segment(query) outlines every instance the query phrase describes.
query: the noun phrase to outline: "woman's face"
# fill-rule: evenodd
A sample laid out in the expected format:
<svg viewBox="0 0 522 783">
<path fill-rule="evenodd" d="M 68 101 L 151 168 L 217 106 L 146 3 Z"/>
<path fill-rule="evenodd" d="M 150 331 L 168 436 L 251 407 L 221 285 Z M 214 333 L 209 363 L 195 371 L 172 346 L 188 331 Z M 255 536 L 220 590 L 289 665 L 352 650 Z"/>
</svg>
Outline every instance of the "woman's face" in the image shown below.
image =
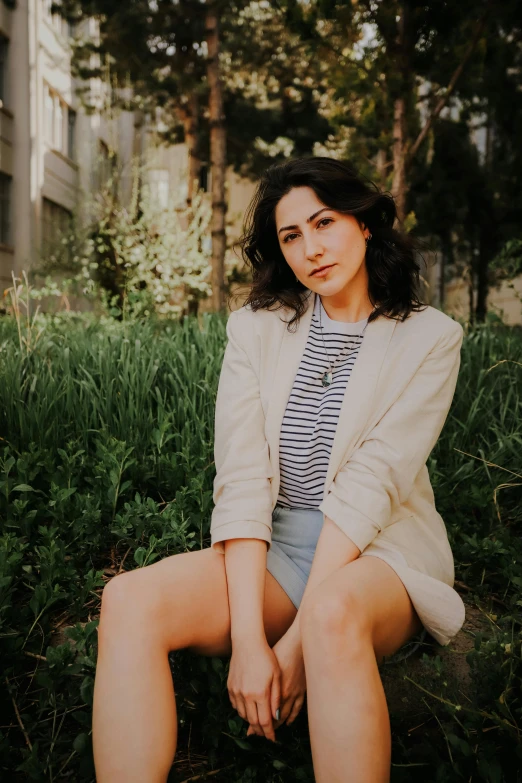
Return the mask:
<svg viewBox="0 0 522 783">
<path fill-rule="evenodd" d="M 370 230 L 359 224 L 355 217 L 338 212 L 326 206 L 320 201 L 312 188 L 303 186 L 294 188 L 281 198 L 276 207 L 275 218 L 279 242 L 283 255 L 300 282 L 306 287 L 326 297 L 335 296 L 354 284 L 356 280 L 362 283 L 361 276 L 367 282 L 367 272 L 365 262 L 366 240 Z M 329 267 L 321 276 L 316 271 L 325 266 Z"/>
</svg>

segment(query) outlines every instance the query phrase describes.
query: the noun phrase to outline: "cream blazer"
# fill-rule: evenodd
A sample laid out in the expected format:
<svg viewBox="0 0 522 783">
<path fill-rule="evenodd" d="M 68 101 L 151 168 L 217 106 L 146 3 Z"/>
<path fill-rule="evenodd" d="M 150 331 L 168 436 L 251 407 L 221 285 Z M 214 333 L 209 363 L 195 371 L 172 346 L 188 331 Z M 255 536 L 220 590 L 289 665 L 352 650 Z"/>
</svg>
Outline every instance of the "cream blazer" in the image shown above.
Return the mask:
<svg viewBox="0 0 522 783">
<path fill-rule="evenodd" d="M 369 323 L 344 394 L 330 457 L 320 510 L 340 527 L 365 556 L 378 556 L 390 564 L 403 582 L 425 628 L 441 644 L 446 646 L 463 624 L 466 612 L 462 600 L 454 588 L 454 562 L 444 522 L 436 509 L 426 461 L 442 430 L 453 398 L 459 370 L 463 328 L 455 321 L 430 305 L 401 322 L 381 316 Z M 289 309 L 254 311 L 247 305 L 230 314 L 227 324 L 228 339 L 219 380 L 215 413 L 215 467 L 211 529 L 211 546 L 223 553 L 223 541 L 238 537 L 263 539 L 270 547 L 273 511 L 279 492 L 279 436 L 286 405 L 307 340 L 315 297 L 310 290 L 306 300 L 306 309 L 294 334 L 288 331 L 286 323 L 292 314 Z"/>
</svg>

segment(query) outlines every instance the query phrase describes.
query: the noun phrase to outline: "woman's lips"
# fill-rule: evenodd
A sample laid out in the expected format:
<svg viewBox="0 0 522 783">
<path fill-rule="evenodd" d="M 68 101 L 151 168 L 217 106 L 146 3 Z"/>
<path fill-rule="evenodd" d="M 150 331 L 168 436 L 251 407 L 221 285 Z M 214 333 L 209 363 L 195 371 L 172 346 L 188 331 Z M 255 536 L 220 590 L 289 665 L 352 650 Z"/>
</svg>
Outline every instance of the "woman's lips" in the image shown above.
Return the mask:
<svg viewBox="0 0 522 783">
<path fill-rule="evenodd" d="M 323 277 L 327 275 L 330 270 L 335 265 L 330 265 L 328 266 L 323 268 L 319 270 L 312 273 L 311 276 L 316 277 Z"/>
</svg>

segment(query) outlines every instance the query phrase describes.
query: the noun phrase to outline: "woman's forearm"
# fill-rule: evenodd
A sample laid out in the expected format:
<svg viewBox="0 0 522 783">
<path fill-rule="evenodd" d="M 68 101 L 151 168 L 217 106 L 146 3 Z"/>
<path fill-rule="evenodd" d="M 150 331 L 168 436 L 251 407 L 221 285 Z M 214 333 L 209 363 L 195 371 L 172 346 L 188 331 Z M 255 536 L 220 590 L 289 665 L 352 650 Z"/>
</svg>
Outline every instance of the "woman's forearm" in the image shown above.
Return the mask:
<svg viewBox="0 0 522 783">
<path fill-rule="evenodd" d="M 322 582 L 336 570 L 358 558 L 361 553 L 359 549 L 331 519 L 325 516 L 324 523 L 318 540 L 309 577 L 306 586 L 300 608 L 309 594 Z M 301 607 L 293 621 L 293 630 L 297 631 L 299 626 Z"/>
<path fill-rule="evenodd" d="M 267 546 L 265 541 L 258 539 L 232 539 L 225 541 L 225 565 L 228 588 L 228 594 L 231 623 L 231 633 L 232 645 L 245 642 L 266 642 L 263 618 L 263 612 L 267 551 Z"/>
</svg>

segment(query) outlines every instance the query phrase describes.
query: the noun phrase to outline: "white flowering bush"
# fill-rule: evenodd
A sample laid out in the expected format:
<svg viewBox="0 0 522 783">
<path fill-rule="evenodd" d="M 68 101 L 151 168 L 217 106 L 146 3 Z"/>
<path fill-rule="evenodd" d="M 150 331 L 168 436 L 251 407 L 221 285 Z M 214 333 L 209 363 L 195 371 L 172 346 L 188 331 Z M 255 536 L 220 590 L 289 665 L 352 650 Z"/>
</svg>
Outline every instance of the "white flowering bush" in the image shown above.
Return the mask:
<svg viewBox="0 0 522 783">
<path fill-rule="evenodd" d="M 286 137 L 282 137 L 278 137 L 271 143 L 265 141 L 260 137 L 256 137 L 254 141 L 254 146 L 255 148 L 269 157 L 276 157 L 281 155 L 288 159 L 292 155 L 295 145 L 294 141 Z"/>
<path fill-rule="evenodd" d="M 194 196 L 191 209 L 181 209 L 172 202 L 160 210 L 151 198 L 149 189 L 144 187 L 138 201 L 127 208 L 106 204 L 99 223 L 99 229 L 90 240 L 98 279 L 102 282 L 111 272 L 114 280 L 114 296 L 120 300 L 111 304 L 149 315 L 151 309 L 162 316 L 177 316 L 186 308 L 187 304 L 208 297 L 211 292 L 210 279 L 211 275 L 209 229 L 211 214 L 210 206 L 201 192 Z M 106 283 L 106 291 L 111 290 Z"/>
<path fill-rule="evenodd" d="M 52 295 L 66 297 L 75 294 L 102 305 L 102 309 L 117 317 L 135 317 L 157 315 L 177 318 L 185 311 L 197 311 L 197 302 L 211 295 L 211 246 L 209 226 L 211 217 L 211 207 L 202 191 L 194 195 L 191 208 L 182 208 L 172 198 L 161 208 L 146 185 L 140 188 L 136 177 L 130 204 L 123 205 L 117 195 L 117 189 L 112 181 L 107 181 L 104 187 L 87 206 L 85 212 L 91 217 L 81 225 L 77 218 L 68 230 L 56 240 L 54 250 L 49 248 L 36 270 L 36 276 L 44 279 L 43 296 Z"/>
</svg>

